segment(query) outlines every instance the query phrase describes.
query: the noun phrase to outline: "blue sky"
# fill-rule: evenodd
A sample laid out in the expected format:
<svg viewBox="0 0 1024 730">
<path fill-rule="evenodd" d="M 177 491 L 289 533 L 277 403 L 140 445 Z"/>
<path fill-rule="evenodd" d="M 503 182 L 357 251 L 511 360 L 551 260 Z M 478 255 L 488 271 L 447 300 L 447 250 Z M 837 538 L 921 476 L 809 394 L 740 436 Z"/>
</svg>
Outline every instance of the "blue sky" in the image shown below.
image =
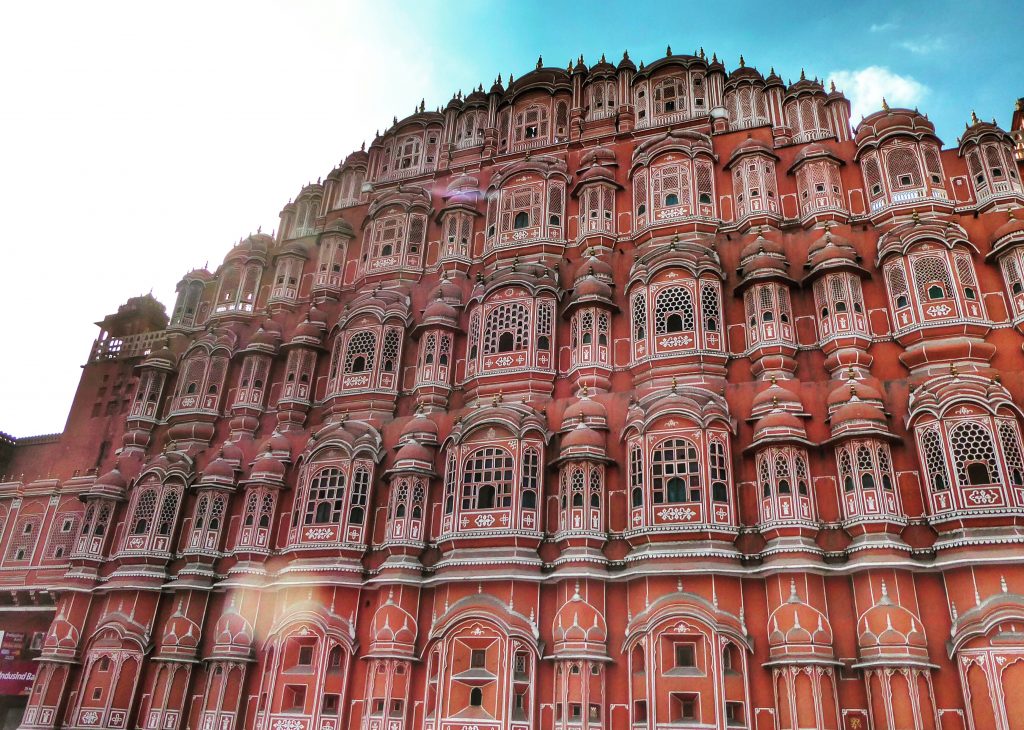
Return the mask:
<svg viewBox="0 0 1024 730">
<path fill-rule="evenodd" d="M 953 145 L 971 111 L 1007 125 L 1015 99 L 1024 93 L 1019 34 L 1024 30 L 1024 4 L 1005 2 L 898 4 L 875 2 L 790 7 L 784 14 L 768 3 L 601 3 L 409 1 L 181 0 L 172 4 L 118 0 L 0 2 L 0 66 L 6 70 L 0 116 L 0 190 L 5 227 L 0 246 L 0 328 L 7 346 L 0 357 L 0 430 L 19 436 L 61 431 L 99 320 L 131 296 L 151 291 L 170 308 L 181 275 L 208 262 L 213 270 L 235 240 L 257 229 L 274 230 L 282 204 L 397 117 L 406 116 L 422 97 L 429 108 L 443 106 L 455 91 L 530 71 L 541 53 L 547 64 L 562 66 L 582 53 L 591 64 L 603 53 L 616 63 L 625 48 L 636 62 L 662 57 L 668 44 L 681 54 L 702 47 L 734 69 L 742 52 L 748 64 L 796 80 L 803 66 L 809 76 L 836 77 L 857 108 L 878 109 L 883 92 L 892 104 L 918 105 L 933 119 L 947 147 Z"/>
</svg>

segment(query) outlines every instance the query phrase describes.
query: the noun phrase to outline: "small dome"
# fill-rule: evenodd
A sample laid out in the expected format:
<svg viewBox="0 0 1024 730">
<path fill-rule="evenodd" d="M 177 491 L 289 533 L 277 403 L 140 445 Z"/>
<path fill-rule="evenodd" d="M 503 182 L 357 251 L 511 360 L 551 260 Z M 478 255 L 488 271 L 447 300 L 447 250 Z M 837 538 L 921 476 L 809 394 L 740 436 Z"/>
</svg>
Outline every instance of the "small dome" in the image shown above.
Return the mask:
<svg viewBox="0 0 1024 730">
<path fill-rule="evenodd" d="M 750 259 L 758 255 L 767 255 L 781 257 L 785 258 L 785 249 L 782 242 L 773 238 L 766 236 L 763 227 L 758 229 L 756 237 L 744 246 L 740 254 L 740 262 L 742 266 L 746 260 Z"/>
<path fill-rule="evenodd" d="M 411 418 L 403 427 L 399 441 L 401 443 L 405 443 L 413 440 L 421 444 L 433 445 L 437 445 L 438 429 L 437 424 L 431 419 L 420 413 Z"/>
<path fill-rule="evenodd" d="M 553 634 L 556 654 L 560 651 L 567 652 L 575 650 L 585 652 L 597 652 L 604 653 L 608 634 L 606 622 L 600 611 L 580 596 L 578 591 L 560 607 L 553 620 Z"/>
<path fill-rule="evenodd" d="M 150 367 L 164 369 L 173 368 L 176 361 L 175 354 L 169 349 L 166 339 L 160 346 L 149 353 L 141 363 L 141 367 Z"/>
<path fill-rule="evenodd" d="M 433 454 L 428 448 L 413 440 L 408 440 L 399 449 L 395 457 L 396 466 L 402 462 L 425 462 L 429 464 L 433 464 Z"/>
<path fill-rule="evenodd" d="M 588 276 L 577 282 L 573 290 L 571 301 L 590 301 L 595 299 L 606 301 L 611 301 L 612 297 L 612 291 L 610 286 L 606 283 L 593 276 Z"/>
<path fill-rule="evenodd" d="M 774 379 L 767 388 L 765 388 L 755 395 L 752 401 L 751 416 L 759 416 L 773 409 L 777 409 L 793 412 L 802 412 L 803 407 L 798 396 L 791 390 Z M 782 383 L 788 382 L 784 380 Z"/>
<path fill-rule="evenodd" d="M 563 451 L 576 448 L 605 449 L 605 441 L 603 436 L 598 432 L 588 427 L 580 422 L 575 428 L 570 431 L 562 438 L 561 445 Z"/>
<path fill-rule="evenodd" d="M 739 158 L 752 154 L 765 154 L 777 160 L 777 157 L 772 148 L 763 142 L 748 135 L 748 138 L 735 148 L 724 168 L 729 170 Z"/>
<path fill-rule="evenodd" d="M 253 635 L 253 629 L 249 623 L 237 610 L 233 602 L 217 621 L 214 631 L 215 646 L 213 651 L 214 655 L 223 656 L 248 656 L 252 653 Z"/>
<path fill-rule="evenodd" d="M 889 598 L 884 580 L 881 587 L 881 596 L 871 608 L 864 612 L 857 624 L 859 645 L 864 659 L 875 656 L 904 657 L 908 655 L 927 657 L 927 641 L 924 628 L 920 620 L 904 607 L 896 604 Z"/>
<path fill-rule="evenodd" d="M 887 426 L 885 415 L 876 405 L 865 401 L 855 400 L 847 403 L 839 407 L 831 418 L 831 425 L 834 430 L 859 424 L 875 424 L 883 427 Z"/>
<path fill-rule="evenodd" d="M 769 618 L 768 626 L 769 632 L 768 640 L 770 649 L 774 654 L 799 655 L 832 655 L 833 632 L 826 616 L 799 597 L 796 591 L 795 582 L 791 582 L 791 594 L 788 600 L 775 609 Z"/>
<path fill-rule="evenodd" d="M 222 456 L 218 456 L 208 464 L 202 475 L 202 482 L 210 481 L 227 482 L 233 483 L 235 476 L 236 466 Z"/>
<path fill-rule="evenodd" d="M 390 594 L 387 601 L 378 608 L 374 615 L 371 627 L 371 641 L 377 650 L 395 649 L 400 648 L 411 651 L 416 638 L 417 624 L 415 618 L 395 602 Z M 402 647 L 395 647 L 396 643 Z"/>
<path fill-rule="evenodd" d="M 889 108 L 886 104 L 882 110 L 872 113 L 862 120 L 855 130 L 855 139 L 858 149 L 869 143 L 877 143 L 883 137 L 891 133 L 904 132 L 916 136 L 926 135 L 935 138 L 935 127 L 923 114 L 916 110 L 896 108 Z"/>
<path fill-rule="evenodd" d="M 827 406 L 830 411 L 842 404 L 849 402 L 852 396 L 851 385 L 859 400 L 875 402 L 881 404 L 883 400 L 881 392 L 866 381 L 850 378 L 843 381 L 829 392 L 827 400 Z"/>
<path fill-rule="evenodd" d="M 607 419 L 607 413 L 605 407 L 599 402 L 590 398 L 584 393 L 577 401 L 569 405 L 564 411 L 562 423 L 563 428 L 572 428 L 581 423 L 586 424 L 603 425 Z"/>
<path fill-rule="evenodd" d="M 457 324 L 458 320 L 458 312 L 452 306 L 442 299 L 435 299 L 427 305 L 423 312 L 423 316 L 424 322 L 436 320 L 440 320 L 447 324 Z"/>
<path fill-rule="evenodd" d="M 1008 210 L 1008 220 L 999 227 L 995 231 L 990 238 L 990 242 L 994 250 L 1001 249 L 1012 242 L 1024 240 L 1024 209 Z"/>
<path fill-rule="evenodd" d="M 255 460 L 250 471 L 251 478 L 255 479 L 257 478 L 270 480 L 274 481 L 283 480 L 286 470 L 285 465 L 276 457 L 275 457 L 268 452 L 263 454 Z"/>
<path fill-rule="evenodd" d="M 629 57 L 628 52 L 624 52 L 623 57 L 618 64 L 617 67 L 618 70 L 624 70 L 622 69 L 630 70 L 635 72 L 637 70 L 635 65 Z"/>
</svg>

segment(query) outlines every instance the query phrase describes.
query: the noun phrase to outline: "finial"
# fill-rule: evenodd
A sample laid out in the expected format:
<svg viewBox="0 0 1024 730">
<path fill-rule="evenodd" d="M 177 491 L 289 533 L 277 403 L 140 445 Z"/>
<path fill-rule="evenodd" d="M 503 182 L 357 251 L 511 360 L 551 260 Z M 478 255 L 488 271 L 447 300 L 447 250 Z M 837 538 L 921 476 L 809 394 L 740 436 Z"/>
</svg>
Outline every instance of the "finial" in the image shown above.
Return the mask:
<svg viewBox="0 0 1024 730">
<path fill-rule="evenodd" d="M 830 92 L 835 93 L 836 91 L 836 86 L 834 80 L 830 80 Z"/>
<path fill-rule="evenodd" d="M 1004 575 L 1000 575 L 1000 584 L 1001 590 L 1004 594 L 1008 592 L 1008 588 L 1006 580 Z"/>
<path fill-rule="evenodd" d="M 675 375 L 674 374 L 672 378 L 671 391 L 673 394 L 677 394 L 677 379 Z"/>
<path fill-rule="evenodd" d="M 566 72 L 571 74 L 573 70 L 573 63 L 571 58 L 570 58 L 567 64 Z"/>
<path fill-rule="evenodd" d="M 624 50 L 623 56 L 623 60 L 629 60 L 628 49 L 626 50 Z M 1018 104 L 1020 103 L 1019 101 Z"/>
<path fill-rule="evenodd" d="M 716 52 L 713 52 L 712 61 L 712 63 L 717 63 L 718 61 Z"/>
<path fill-rule="evenodd" d="M 604 53 L 602 53 L 599 63 L 602 64 L 603 64 L 607 63 L 606 58 Z"/>
<path fill-rule="evenodd" d="M 973 109 L 971 113 L 971 118 L 972 124 L 978 124 L 980 121 L 975 111 Z"/>
<path fill-rule="evenodd" d="M 804 68 L 801 68 L 800 81 L 805 81 L 806 77 Z"/>
<path fill-rule="evenodd" d="M 912 215 L 912 220 L 914 224 L 915 225 L 919 225 L 921 221 L 919 211 L 915 210 Z"/>
<path fill-rule="evenodd" d="M 744 57 L 741 53 L 739 59 L 739 67 L 744 69 L 745 65 L 745 61 Z"/>
<path fill-rule="evenodd" d="M 543 63 L 542 56 L 539 55 L 537 60 L 536 69 L 540 70 L 543 66 Z"/>
<path fill-rule="evenodd" d="M 666 55 L 667 57 L 672 55 L 672 50 L 670 45 L 668 45 L 666 51 Z"/>
<path fill-rule="evenodd" d="M 706 59 L 705 51 L 704 50 L 702 46 L 701 46 L 699 50 L 699 57 L 702 59 Z"/>
<path fill-rule="evenodd" d="M 885 97 L 883 95 L 882 102 L 882 109 L 885 111 L 889 111 L 890 108 Z"/>
</svg>

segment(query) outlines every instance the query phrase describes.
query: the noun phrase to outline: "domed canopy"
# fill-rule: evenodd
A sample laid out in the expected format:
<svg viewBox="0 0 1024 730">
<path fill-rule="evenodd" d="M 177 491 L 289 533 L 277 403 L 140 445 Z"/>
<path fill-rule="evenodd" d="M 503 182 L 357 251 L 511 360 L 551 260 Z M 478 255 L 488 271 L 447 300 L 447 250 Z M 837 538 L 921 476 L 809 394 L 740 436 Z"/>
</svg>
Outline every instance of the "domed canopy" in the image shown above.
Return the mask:
<svg viewBox="0 0 1024 730">
<path fill-rule="evenodd" d="M 553 620 L 554 653 L 561 656 L 602 657 L 606 656 L 607 625 L 602 613 L 581 597 L 577 588 L 573 596 L 560 607 Z"/>
<path fill-rule="evenodd" d="M 578 400 L 568 406 L 563 413 L 562 423 L 561 427 L 563 431 L 573 429 L 582 424 L 592 428 L 607 428 L 607 413 L 605 407 L 598 401 L 591 399 L 585 389 L 583 389 Z"/>
<path fill-rule="evenodd" d="M 904 135 L 919 139 L 926 137 L 939 141 L 935 134 L 935 127 L 920 111 L 897 108 L 889 108 L 883 100 L 883 109 L 869 115 L 856 127 L 854 140 L 857 146 L 857 156 L 866 149 L 876 146 L 883 140 L 894 135 Z"/>
<path fill-rule="evenodd" d="M 414 653 L 417 630 L 417 623 L 414 617 L 394 602 L 393 596 L 389 595 L 388 599 L 375 612 L 371 627 L 371 644 L 369 655 L 376 656 L 410 656 Z"/>
<path fill-rule="evenodd" d="M 995 230 L 990 239 L 992 251 L 988 256 L 995 256 L 1009 248 L 1024 242 L 1024 209 L 1019 208 L 1015 210 L 1011 209 L 1007 212 L 1008 220 Z"/>
<path fill-rule="evenodd" d="M 797 594 L 795 582 L 791 581 L 791 596 L 771 613 L 769 618 L 768 629 L 769 652 L 773 660 L 794 659 L 829 661 L 834 661 L 833 634 L 828 618 L 820 611 L 809 605 Z"/>
<path fill-rule="evenodd" d="M 398 442 L 403 444 L 412 441 L 431 446 L 438 444 L 438 428 L 436 423 L 425 415 L 419 412 L 407 422 L 403 428 Z"/>
<path fill-rule="evenodd" d="M 858 641 L 862 662 L 918 661 L 928 661 L 927 639 L 923 625 L 918 618 L 905 607 L 895 604 L 888 595 L 884 580 L 881 587 L 881 596 L 872 607 L 865 611 L 857 623 Z"/>
</svg>

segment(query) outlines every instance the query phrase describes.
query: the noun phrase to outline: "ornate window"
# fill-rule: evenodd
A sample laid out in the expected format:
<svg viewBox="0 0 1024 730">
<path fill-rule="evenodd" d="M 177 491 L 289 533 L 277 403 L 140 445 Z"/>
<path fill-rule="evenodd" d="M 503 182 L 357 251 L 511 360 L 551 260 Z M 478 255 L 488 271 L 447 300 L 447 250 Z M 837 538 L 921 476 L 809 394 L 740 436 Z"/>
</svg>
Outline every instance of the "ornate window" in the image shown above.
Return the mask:
<svg viewBox="0 0 1024 730">
<path fill-rule="evenodd" d="M 1007 193 L 1023 193 L 1014 159 L 1011 145 L 998 142 L 987 142 L 970 149 L 965 156 L 978 202 L 983 202 L 992 197 Z"/>
<path fill-rule="evenodd" d="M 836 210 L 845 211 L 846 207 L 843 199 L 842 188 L 838 164 L 826 159 L 810 160 L 800 166 L 795 172 L 801 215 L 809 216 L 820 210 Z"/>
<path fill-rule="evenodd" d="M 328 396 L 354 392 L 375 390 L 393 392 L 397 389 L 401 350 L 402 328 L 396 325 L 385 325 L 342 330 L 337 337 L 332 355 L 327 387 Z"/>
<path fill-rule="evenodd" d="M 628 439 L 631 524 L 632 530 L 690 531 L 732 527 L 735 523 L 734 502 L 732 497 L 729 437 L 726 427 L 720 424 L 704 429 L 691 425 L 681 426 L 673 419 L 663 427 Z"/>
<path fill-rule="evenodd" d="M 268 380 L 271 361 L 269 355 L 259 354 L 248 354 L 243 361 L 235 393 L 234 407 L 246 406 L 263 408 L 264 394 L 269 384 Z"/>
<path fill-rule="evenodd" d="M 407 542 L 422 543 L 424 539 L 424 514 L 426 507 L 426 482 L 422 477 L 397 477 L 392 483 L 388 512 L 387 539 L 391 542 Z"/>
<path fill-rule="evenodd" d="M 813 522 L 816 518 L 806 452 L 803 448 L 785 447 L 768 447 L 758 451 L 756 458 L 758 480 L 760 521 L 761 527 L 790 522 Z"/>
<path fill-rule="evenodd" d="M 312 395 L 311 384 L 316 361 L 316 353 L 312 350 L 300 347 L 289 349 L 284 378 L 280 393 L 279 403 L 294 401 L 305 403 L 310 403 Z"/>
<path fill-rule="evenodd" d="M 762 89 L 747 85 L 726 92 L 725 101 L 726 108 L 729 114 L 730 125 L 731 129 L 745 129 L 769 124 L 770 120 L 765 93 Z"/>
<path fill-rule="evenodd" d="M 592 233 L 607 234 L 612 234 L 616 232 L 614 199 L 616 194 L 612 185 L 602 184 L 590 184 L 579 192 L 580 218 L 580 231 L 579 235 L 581 239 Z"/>
<path fill-rule="evenodd" d="M 836 337 L 849 335 L 870 336 L 860 277 L 850 272 L 839 272 L 820 277 L 814 282 L 813 291 L 821 343 L 827 342 Z"/>
<path fill-rule="evenodd" d="M 836 448 L 836 455 L 845 520 L 850 521 L 860 521 L 883 520 L 903 517 L 899 494 L 896 485 L 889 446 L 883 442 L 867 439 L 846 442 Z"/>
<path fill-rule="evenodd" d="M 522 530 L 533 532 L 538 529 L 541 498 L 541 472 L 543 445 L 533 440 L 506 439 L 499 442 L 469 442 L 450 447 L 446 485 L 446 499 L 441 533 L 448 535 L 492 530 Z"/>
<path fill-rule="evenodd" d="M 1024 278 L 1021 273 L 1024 269 L 1024 247 L 1017 246 L 1012 248 L 999 258 L 999 263 L 1008 295 L 1012 306 L 1014 322 L 1018 323 L 1024 320 Z"/>
<path fill-rule="evenodd" d="M 187 551 L 216 552 L 219 548 L 221 530 L 226 517 L 227 495 L 222 493 L 207 491 L 198 496 L 193 516 Z"/>
<path fill-rule="evenodd" d="M 296 498 L 289 533 L 289 546 L 294 547 L 312 547 L 335 544 L 363 547 L 367 523 L 369 488 L 374 466 L 373 460 L 363 458 L 346 459 L 337 449 L 328 449 L 312 459 L 301 475 L 301 489 Z"/>
<path fill-rule="evenodd" d="M 361 168 L 349 168 L 342 172 L 336 184 L 334 200 L 334 208 L 338 209 L 358 205 L 365 177 L 365 170 Z"/>
<path fill-rule="evenodd" d="M 91 501 L 86 508 L 75 550 L 77 556 L 94 557 L 100 557 L 103 553 L 103 548 L 113 512 L 113 507 L 111 503 L 104 500 Z"/>
<path fill-rule="evenodd" d="M 633 352 L 635 360 L 672 356 L 686 353 L 721 352 L 723 347 L 722 333 L 721 282 L 711 275 L 695 278 L 687 271 L 681 278 L 676 271 L 671 276 L 665 277 L 634 295 L 632 309 Z M 651 302 L 650 311 L 646 305 Z"/>
<path fill-rule="evenodd" d="M 683 119 L 689 117 L 689 105 L 686 79 L 681 76 L 670 76 L 655 83 L 652 88 L 653 110 L 653 124 L 664 124 L 677 119 Z"/>
<path fill-rule="evenodd" d="M 318 258 L 314 280 L 314 288 L 337 290 L 342 286 L 348 239 L 342 236 L 326 233 L 319 239 L 319 249 Z M 301 276 L 301 266 L 298 274 Z"/>
<path fill-rule="evenodd" d="M 462 112 L 456 120 L 455 131 L 455 143 L 456 149 L 464 149 L 482 145 L 484 140 L 484 131 L 486 124 L 486 109 L 470 109 Z"/>
<path fill-rule="evenodd" d="M 178 294 L 171 319 L 170 325 L 185 328 L 195 327 L 198 323 L 199 308 L 204 290 L 204 282 L 196 280 L 188 280 L 178 285 Z"/>
<path fill-rule="evenodd" d="M 361 261 L 363 274 L 380 273 L 402 268 L 412 268 L 417 269 L 421 266 L 427 226 L 427 218 L 425 213 L 396 213 L 381 215 L 373 219 L 366 236 Z"/>
<path fill-rule="evenodd" d="M 696 217 L 713 219 L 716 215 L 713 184 L 713 162 L 702 156 L 691 158 L 671 153 L 661 157 L 659 163 L 635 172 L 633 179 L 634 193 L 635 231 L 651 225 Z"/>
<path fill-rule="evenodd" d="M 288 239 L 314 235 L 316 231 L 316 222 L 321 206 L 321 199 L 317 197 L 302 196 L 296 203 L 295 214 Z"/>
<path fill-rule="evenodd" d="M 572 368 L 586 365 L 590 366 L 595 365 L 610 367 L 611 361 L 611 352 L 610 315 L 606 310 L 595 307 L 579 308 L 573 313 L 570 323 L 570 331 L 571 349 L 570 356 Z"/>
<path fill-rule="evenodd" d="M 924 476 L 928 487 L 933 516 L 942 517 L 952 513 L 995 510 L 1024 507 L 1024 467 L 1019 426 L 1015 417 L 1002 415 L 992 416 L 973 406 L 964 405 L 950 412 L 940 420 L 922 420 L 914 427 Z"/>
<path fill-rule="evenodd" d="M 177 522 L 183 490 L 183 485 L 176 481 L 160 482 L 154 475 L 142 479 L 134 490 L 130 504 L 126 526 L 121 548 L 121 554 L 140 554 L 155 553 L 169 555 L 172 548 L 173 535 Z"/>
<path fill-rule="evenodd" d="M 211 354 L 201 347 L 195 349 L 185 357 L 180 367 L 177 389 L 170 409 L 171 415 L 180 412 L 200 410 L 216 411 L 223 388 L 229 360 L 227 354 L 219 350 Z"/>
<path fill-rule="evenodd" d="M 550 144 L 550 111 L 548 106 L 535 103 L 516 110 L 512 122 L 513 151 Z"/>
<path fill-rule="evenodd" d="M 286 255 L 278 258 L 276 266 L 270 299 L 274 301 L 295 301 L 298 296 L 299 286 L 302 274 L 303 260 L 299 257 Z"/>
<path fill-rule="evenodd" d="M 473 216 L 463 209 L 450 212 L 443 213 L 442 226 L 443 235 L 439 259 L 441 261 L 466 259 L 470 258 L 473 232 Z"/>
<path fill-rule="evenodd" d="M 740 220 L 750 215 L 765 214 L 776 215 L 780 213 L 775 165 L 774 161 L 766 155 L 755 154 L 746 156 L 734 162 L 732 171 L 733 179 L 733 189 L 736 202 L 737 219 Z"/>
<path fill-rule="evenodd" d="M 602 504 L 604 491 L 605 469 L 603 464 L 585 461 L 573 461 L 566 464 L 561 468 L 559 482 L 559 534 L 586 533 L 600 533 L 604 531 L 604 525 Z"/>
<path fill-rule="evenodd" d="M 949 250 L 942 246 L 927 243 L 917 247 L 902 257 L 894 257 L 883 265 L 897 334 L 930 324 L 961 320 L 988 321 L 971 258 L 967 251 L 959 248 Z"/>
<path fill-rule="evenodd" d="M 606 118 L 614 115 L 616 111 L 616 85 L 613 80 L 593 82 L 587 89 L 587 96 L 588 108 L 587 119 L 593 121 Z"/>
<path fill-rule="evenodd" d="M 788 124 L 793 131 L 793 141 L 798 144 L 826 138 L 832 135 L 827 119 L 827 115 L 822 98 L 811 96 L 803 96 L 803 97 L 785 102 L 785 111 Z"/>
<path fill-rule="evenodd" d="M 238 538 L 234 549 L 249 549 L 268 550 L 270 546 L 270 537 L 276 503 L 276 491 L 260 487 L 246 490 L 241 524 L 238 531 Z"/>
<path fill-rule="evenodd" d="M 434 170 L 436 166 L 440 132 L 438 128 L 432 128 L 389 138 L 378 158 L 378 180 L 383 181 L 395 180 L 414 176 Z"/>
<path fill-rule="evenodd" d="M 260 283 L 263 271 L 263 264 L 256 262 L 250 262 L 246 264 L 235 261 L 227 264 L 221 275 L 220 286 L 216 303 L 214 309 L 214 313 L 243 312 L 250 313 L 254 311 Z"/>
<path fill-rule="evenodd" d="M 490 249 L 524 244 L 536 240 L 563 240 L 565 228 L 565 181 L 561 179 L 543 179 L 537 174 L 525 173 L 514 177 L 515 183 L 503 186 L 489 195 L 487 211 L 485 247 Z"/>
<path fill-rule="evenodd" d="M 910 142 L 903 140 L 891 140 L 883 144 L 879 150 L 872 150 L 863 156 L 861 164 L 873 213 L 881 210 L 890 205 L 912 202 L 921 198 L 936 198 L 944 200 L 948 198 L 945 188 L 945 181 L 937 145 L 932 141 Z"/>
<path fill-rule="evenodd" d="M 500 372 L 553 369 L 553 354 L 555 350 L 553 323 L 555 304 L 554 299 L 544 296 L 533 298 L 523 289 L 509 287 L 479 306 L 472 315 L 469 339 L 469 357 L 467 363 L 467 377 Z"/>
<path fill-rule="evenodd" d="M 789 344 L 795 344 L 795 334 L 789 288 L 782 284 L 772 282 L 756 285 L 747 290 L 744 295 L 744 304 L 747 328 L 748 349 L 774 342 Z"/>
<path fill-rule="evenodd" d="M 131 411 L 131 418 L 155 420 L 158 413 L 160 400 L 167 374 L 159 370 L 147 368 L 141 372 Z"/>
<path fill-rule="evenodd" d="M 41 516 L 37 515 L 23 515 L 15 522 L 13 532 L 10 538 L 4 562 L 5 566 L 30 563 L 33 557 L 40 534 Z"/>
<path fill-rule="evenodd" d="M 445 330 L 430 330 L 421 338 L 417 374 L 417 385 L 424 384 L 438 384 L 446 387 L 450 386 L 453 360 L 453 334 Z"/>
</svg>

